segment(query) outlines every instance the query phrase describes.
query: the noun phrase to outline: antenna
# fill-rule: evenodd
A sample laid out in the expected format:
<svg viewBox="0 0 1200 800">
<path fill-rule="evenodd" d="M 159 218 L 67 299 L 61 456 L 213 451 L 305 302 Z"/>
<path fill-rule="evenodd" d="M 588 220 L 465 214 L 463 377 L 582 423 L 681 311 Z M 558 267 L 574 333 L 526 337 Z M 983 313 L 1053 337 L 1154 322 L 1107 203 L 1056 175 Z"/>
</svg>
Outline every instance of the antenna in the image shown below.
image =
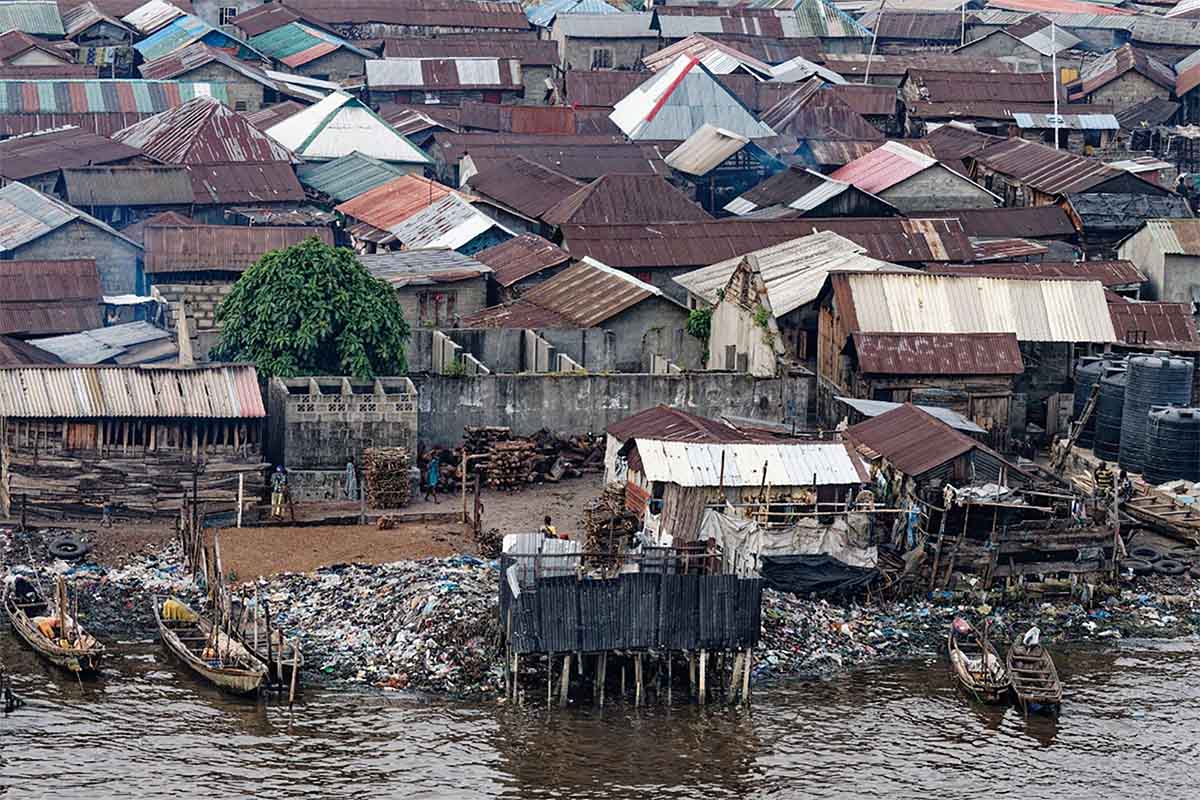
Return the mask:
<svg viewBox="0 0 1200 800">
<path fill-rule="evenodd" d="M 872 59 L 875 52 L 879 28 L 887 0 L 881 0 L 880 7 L 876 17 L 872 34 L 872 42 L 866 65 L 863 84 L 869 83 L 869 78 Z"/>
</svg>

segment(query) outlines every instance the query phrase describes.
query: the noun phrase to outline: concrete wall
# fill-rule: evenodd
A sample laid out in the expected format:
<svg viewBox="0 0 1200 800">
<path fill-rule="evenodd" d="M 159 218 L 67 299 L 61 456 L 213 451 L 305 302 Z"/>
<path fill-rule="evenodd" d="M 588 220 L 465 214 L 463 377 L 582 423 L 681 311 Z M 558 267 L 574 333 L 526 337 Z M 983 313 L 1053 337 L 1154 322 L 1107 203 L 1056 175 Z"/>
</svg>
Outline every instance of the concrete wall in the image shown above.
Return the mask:
<svg viewBox="0 0 1200 800">
<path fill-rule="evenodd" d="M 365 58 L 345 49 L 340 49 L 302 65 L 296 67 L 293 71 L 298 74 L 310 77 L 317 77 L 322 79 L 337 80 L 355 77 L 362 77 L 365 73 Z"/>
<path fill-rule="evenodd" d="M 1119 109 L 1125 108 L 1153 98 L 1169 99 L 1172 93 L 1169 89 L 1160 86 L 1156 83 L 1131 70 L 1120 77 L 1097 89 L 1088 96 L 1087 104 L 1111 105 Z"/>
<path fill-rule="evenodd" d="M 449 446 L 461 441 L 463 427 L 486 425 L 509 426 L 520 436 L 545 428 L 561 433 L 599 432 L 616 421 L 661 403 L 703 416 L 734 415 L 778 422 L 797 415 L 802 423 L 811 384 L 811 376 L 759 379 L 743 374 L 710 372 L 675 375 L 615 374 L 492 375 L 473 378 L 412 376 L 418 387 L 420 447 Z"/>
<path fill-rule="evenodd" d="M 155 284 L 154 288 L 162 298 L 168 302 L 168 329 L 175 330 L 178 324 L 178 302 L 185 302 L 188 319 L 187 335 L 192 339 L 193 353 L 198 362 L 207 360 L 209 351 L 216 346 L 220 333 L 215 317 L 218 305 L 232 290 L 232 284 L 199 285 L 195 284 Z"/>
<path fill-rule="evenodd" d="M 257 82 L 249 80 L 245 76 L 218 62 L 213 62 L 188 71 L 178 76 L 175 80 L 186 81 L 213 81 L 226 83 L 229 99 L 229 107 L 236 111 L 256 111 L 268 102 L 264 95 L 265 86 Z"/>
<path fill-rule="evenodd" d="M 75 220 L 33 241 L 11 251 L 13 259 L 95 259 L 103 292 L 112 295 L 138 292 L 141 281 L 141 249 L 91 224 L 79 220 Z"/>
<path fill-rule="evenodd" d="M 612 53 L 612 69 L 633 69 L 644 56 L 656 52 L 659 48 L 657 36 L 622 38 L 565 38 L 556 30 L 551 36 L 558 44 L 564 70 L 572 69 L 591 70 L 593 49 L 609 49 Z"/>
<path fill-rule="evenodd" d="M 1143 289 L 1142 296 L 1144 300 L 1168 300 L 1164 295 L 1166 280 L 1165 270 L 1166 256 L 1149 229 L 1143 226 L 1140 230 L 1122 244 L 1117 251 L 1117 258 L 1130 261 L 1148 277 L 1148 286 Z M 1191 302 L 1190 295 L 1184 302 Z"/>
<path fill-rule="evenodd" d="M 883 199 L 891 203 L 904 212 L 919 212 L 971 208 L 994 208 L 998 203 L 984 188 L 956 174 L 947 168 L 939 166 L 924 171 L 878 194 Z"/>
<path fill-rule="evenodd" d="M 195 0 L 192 4 L 195 15 L 214 26 L 219 26 L 220 22 L 219 9 L 225 7 L 232 7 L 237 8 L 239 14 L 244 14 L 262 5 L 261 0 Z"/>
<path fill-rule="evenodd" d="M 396 293 L 406 321 L 414 328 L 426 324 L 436 327 L 450 327 L 457 324 L 460 319 L 482 310 L 486 306 L 487 292 L 487 277 L 482 277 L 431 286 L 410 286 L 397 289 Z M 449 311 L 449 302 L 452 297 L 454 302 L 453 312 Z M 422 296 L 426 297 L 422 314 Z"/>
<path fill-rule="evenodd" d="M 1194 256 L 1178 255 L 1166 255 L 1163 271 L 1163 280 L 1160 300 L 1168 302 L 1175 302 L 1193 304 L 1195 296 L 1193 292 L 1200 287 L 1200 258 Z"/>
<path fill-rule="evenodd" d="M 555 80 L 555 68 L 551 65 L 528 65 L 522 64 L 522 80 L 524 87 L 524 100 L 528 103 L 543 103 L 545 99 L 547 90 L 546 79 Z"/>
</svg>

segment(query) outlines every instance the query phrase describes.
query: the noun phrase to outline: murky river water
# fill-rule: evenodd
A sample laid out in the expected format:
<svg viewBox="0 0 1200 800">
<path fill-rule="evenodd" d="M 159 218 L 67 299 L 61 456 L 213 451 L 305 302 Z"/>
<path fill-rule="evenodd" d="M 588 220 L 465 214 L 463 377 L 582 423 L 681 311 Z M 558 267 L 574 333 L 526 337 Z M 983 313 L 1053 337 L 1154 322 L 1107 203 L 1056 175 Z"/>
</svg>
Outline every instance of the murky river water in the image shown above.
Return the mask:
<svg viewBox="0 0 1200 800">
<path fill-rule="evenodd" d="M 760 797 L 783 798 L 1108 798 L 1168 800 L 1200 797 L 1200 643 L 1128 642 L 1106 650 L 1073 650 L 1058 659 L 1069 693 L 1059 722 L 972 707 L 956 693 L 939 661 L 884 666 L 821 682 L 795 682 L 759 690 L 750 713 L 721 708 L 516 710 L 497 705 L 427 702 L 332 691 L 307 691 L 291 713 L 285 705 L 228 699 L 183 674 L 151 643 L 119 646 L 108 670 L 95 683 L 76 684 L 41 664 L 6 632 L 0 634 L 0 651 L 27 706 L 0 721 L 0 795 L 16 798 L 317 797 L 478 798 Z"/>
</svg>

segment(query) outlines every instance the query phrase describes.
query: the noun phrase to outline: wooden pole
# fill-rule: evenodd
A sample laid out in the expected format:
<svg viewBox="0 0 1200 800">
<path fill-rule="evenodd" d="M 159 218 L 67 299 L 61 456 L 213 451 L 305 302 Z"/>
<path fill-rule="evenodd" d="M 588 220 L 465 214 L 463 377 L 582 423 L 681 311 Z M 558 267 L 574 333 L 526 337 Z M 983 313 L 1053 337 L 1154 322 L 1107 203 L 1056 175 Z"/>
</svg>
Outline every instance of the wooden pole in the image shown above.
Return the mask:
<svg viewBox="0 0 1200 800">
<path fill-rule="evenodd" d="M 669 650 L 667 656 L 667 688 L 668 706 L 672 705 L 673 695 L 673 657 Z"/>
<path fill-rule="evenodd" d="M 635 707 L 639 707 L 642 703 L 643 687 L 642 657 L 641 653 L 635 654 L 635 661 L 634 665 L 635 671 Z"/>
<path fill-rule="evenodd" d="M 605 686 L 607 674 L 607 660 L 608 654 L 605 650 L 600 656 L 599 679 L 599 706 L 603 709 L 605 697 Z"/>
<path fill-rule="evenodd" d="M 468 521 L 467 496 L 467 482 L 466 478 L 467 472 L 467 454 L 465 445 L 462 452 L 460 478 L 460 482 L 462 505 L 462 521 L 465 525 Z"/>
<path fill-rule="evenodd" d="M 699 701 L 701 705 L 706 705 L 706 694 L 707 686 L 706 679 L 707 651 L 701 648 L 700 653 L 699 676 Z"/>
<path fill-rule="evenodd" d="M 738 690 L 740 685 L 740 672 L 744 658 L 743 652 L 739 651 L 735 657 L 731 677 L 730 686 L 730 690 L 728 694 L 728 702 L 731 706 L 736 702 Z"/>
<path fill-rule="evenodd" d="M 297 677 L 299 669 L 299 653 L 297 644 L 293 641 L 292 650 L 292 670 L 289 694 L 289 707 L 293 706 L 297 683 Z"/>
<path fill-rule="evenodd" d="M 519 669 L 520 655 L 518 652 L 514 657 L 513 669 L 514 673 L 513 678 L 513 698 L 514 702 L 519 701 Z"/>
<path fill-rule="evenodd" d="M 238 496 L 237 503 L 236 528 L 242 528 L 243 519 L 244 497 L 244 473 L 238 472 Z"/>
<path fill-rule="evenodd" d="M 622 662 L 620 670 L 620 695 L 622 702 L 625 702 L 627 695 L 626 672 L 626 666 L 624 662 Z"/>
<path fill-rule="evenodd" d="M 753 658 L 752 647 L 747 647 L 743 666 L 742 681 L 742 702 L 748 706 L 750 703 L 750 680 Z"/>
<path fill-rule="evenodd" d="M 547 657 L 547 708 L 551 708 L 552 698 L 553 668 L 553 654 L 548 652 Z"/>
<path fill-rule="evenodd" d="M 568 652 L 564 657 L 563 661 L 559 692 L 559 706 L 564 708 L 568 705 L 568 700 L 570 676 L 570 670 L 572 658 L 572 654 Z"/>
</svg>

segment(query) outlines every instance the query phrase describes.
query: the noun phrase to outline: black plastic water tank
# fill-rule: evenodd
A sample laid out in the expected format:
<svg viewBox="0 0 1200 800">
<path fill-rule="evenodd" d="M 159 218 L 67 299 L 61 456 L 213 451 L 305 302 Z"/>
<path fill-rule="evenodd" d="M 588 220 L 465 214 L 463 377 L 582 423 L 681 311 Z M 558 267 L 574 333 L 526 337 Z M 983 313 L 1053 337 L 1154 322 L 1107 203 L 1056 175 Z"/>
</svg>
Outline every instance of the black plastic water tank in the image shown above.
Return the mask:
<svg viewBox="0 0 1200 800">
<path fill-rule="evenodd" d="M 1136 356 L 1129 359 L 1128 378 L 1122 415 L 1119 464 L 1131 473 L 1141 473 L 1144 468 L 1148 415 L 1151 407 L 1172 405 L 1187 406 L 1191 404 L 1193 361 L 1173 356 L 1163 351 L 1156 351 L 1153 355 Z"/>
<path fill-rule="evenodd" d="M 1076 421 L 1083 415 L 1092 387 L 1117 364 L 1124 366 L 1124 362 L 1109 358 L 1083 359 L 1076 368 L 1072 420 Z M 1094 443 L 1096 419 L 1098 415 L 1094 412 L 1080 433 L 1076 441 L 1077 446 L 1085 449 L 1093 447 Z"/>
<path fill-rule="evenodd" d="M 1127 371 L 1118 370 L 1102 378 L 1100 382 L 1101 386 L 1096 413 L 1097 422 L 1095 431 L 1094 452 L 1097 457 L 1109 461 L 1115 461 L 1119 457 L 1124 399 L 1126 389 Z"/>
<path fill-rule="evenodd" d="M 1147 444 L 1143 476 L 1148 483 L 1157 484 L 1180 479 L 1191 481 L 1200 480 L 1200 408 L 1155 407 L 1148 413 L 1147 434 Z"/>
</svg>

